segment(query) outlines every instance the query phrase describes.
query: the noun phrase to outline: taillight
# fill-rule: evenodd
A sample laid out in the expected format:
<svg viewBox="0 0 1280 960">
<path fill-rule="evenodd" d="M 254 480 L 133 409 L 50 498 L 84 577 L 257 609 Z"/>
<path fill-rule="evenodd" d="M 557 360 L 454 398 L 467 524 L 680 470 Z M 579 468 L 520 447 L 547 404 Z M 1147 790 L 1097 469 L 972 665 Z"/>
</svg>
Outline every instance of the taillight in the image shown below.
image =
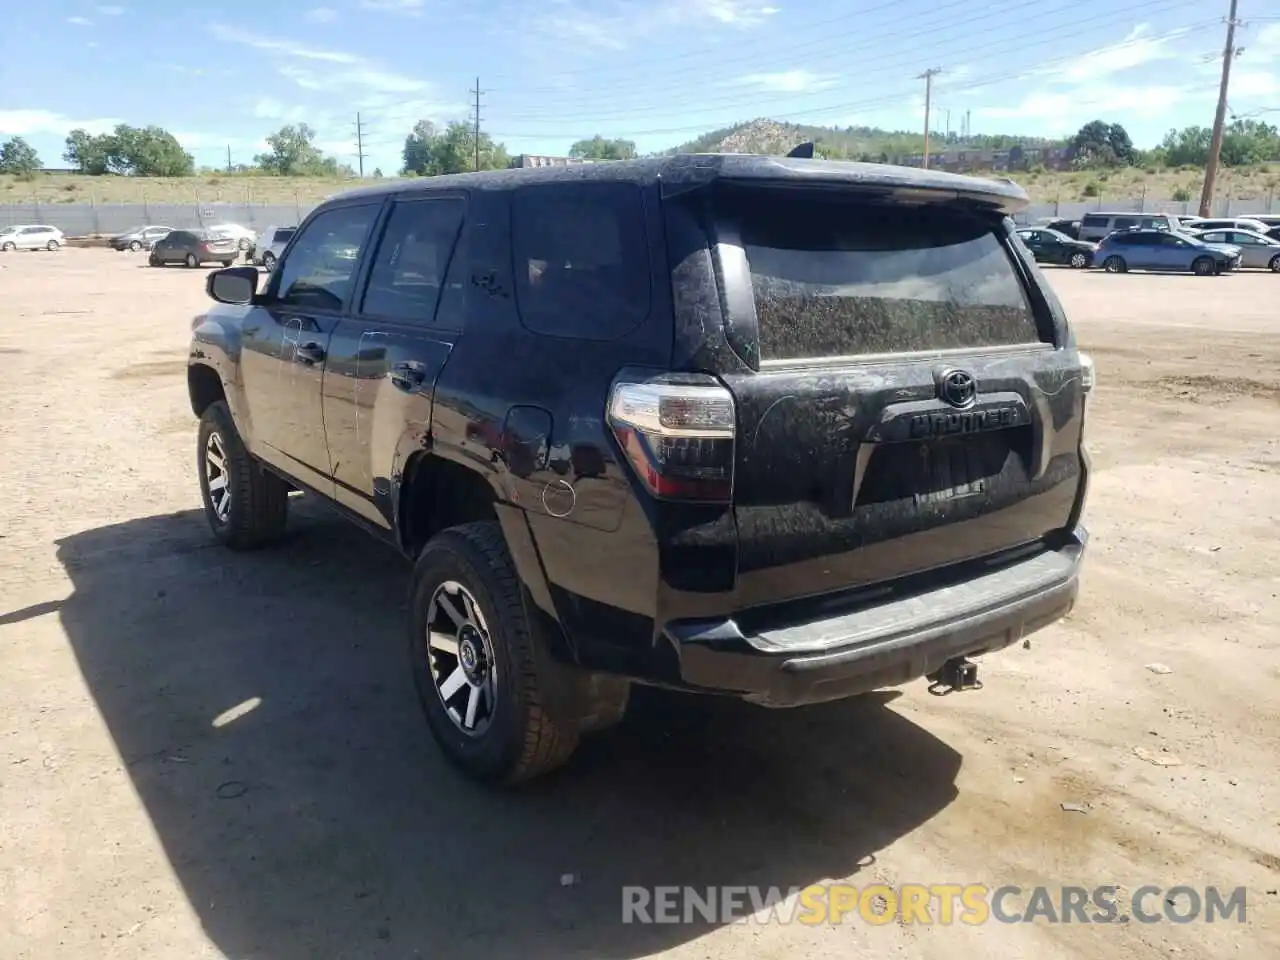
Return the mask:
<svg viewBox="0 0 1280 960">
<path fill-rule="evenodd" d="M 659 379 L 636 382 L 619 382 L 614 386 L 608 408 L 608 420 L 622 450 L 651 495 L 665 499 L 710 502 L 730 502 L 732 497 L 735 429 L 735 408 L 731 393 L 708 376 L 704 382 L 671 382 Z"/>
</svg>

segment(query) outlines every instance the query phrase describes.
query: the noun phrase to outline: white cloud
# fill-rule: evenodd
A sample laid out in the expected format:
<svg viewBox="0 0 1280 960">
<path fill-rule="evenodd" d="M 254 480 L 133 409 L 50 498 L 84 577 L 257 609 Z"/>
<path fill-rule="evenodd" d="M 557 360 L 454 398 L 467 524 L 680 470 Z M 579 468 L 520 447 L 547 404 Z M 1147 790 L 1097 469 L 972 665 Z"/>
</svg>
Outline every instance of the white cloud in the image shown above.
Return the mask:
<svg viewBox="0 0 1280 960">
<path fill-rule="evenodd" d="M 1197 87 L 1162 85 L 1129 86 L 1114 85 L 1107 87 L 1095 87 L 1093 95 L 1086 99 L 1075 92 L 1032 91 L 1018 103 L 1007 106 L 983 106 L 972 109 L 975 117 L 993 119 L 1046 120 L 1058 122 L 1065 129 L 1081 118 L 1092 118 L 1098 105 L 1105 105 L 1117 115 L 1125 111 L 1140 111 L 1146 116 L 1168 113 L 1176 107 L 1203 92 Z"/>
<path fill-rule="evenodd" d="M 92 25 L 92 21 L 82 16 L 73 16 L 67 18 L 66 22 L 73 25 L 87 27 Z"/>
<path fill-rule="evenodd" d="M 1280 96 L 1280 74 L 1262 70 L 1246 70 L 1234 69 L 1230 79 L 1230 93 L 1232 98 L 1263 98 Z"/>
<path fill-rule="evenodd" d="M 331 8 L 325 7 L 318 7 L 307 11 L 304 16 L 304 19 L 312 23 L 326 23 L 331 22 L 337 19 L 338 15 L 337 11 Z"/>
<path fill-rule="evenodd" d="M 318 71 L 294 64 L 284 64 L 277 67 L 277 72 L 307 90 L 349 90 L 356 88 L 379 93 L 405 94 L 426 92 L 432 89 L 432 84 L 417 77 L 390 70 L 357 54 L 314 47 L 288 40 L 267 37 L 223 25 L 215 25 L 210 30 L 218 39 L 293 58 L 297 60 L 336 64 L 345 69 Z"/>
<path fill-rule="evenodd" d="M 360 7 L 367 9 L 376 10 L 408 16 L 420 16 L 425 5 L 424 0 L 361 0 Z"/>
<path fill-rule="evenodd" d="M 264 98 L 256 103 L 253 108 L 253 115 L 258 118 L 281 121 L 285 123 L 297 123 L 306 121 L 310 118 L 315 120 L 315 111 L 307 107 L 300 105 L 287 106 L 279 101 L 271 98 Z"/>
<path fill-rule="evenodd" d="M 115 118 L 77 119 L 56 112 L 36 109 L 0 111 L 0 133 L 15 135 L 25 135 L 39 133 L 65 134 L 74 129 L 81 128 L 94 135 L 108 132 L 122 121 Z"/>
<path fill-rule="evenodd" d="M 1043 76 L 1053 83 L 1077 85 L 1095 85 L 1105 79 L 1132 69 L 1160 61 L 1178 59 L 1180 55 L 1171 45 L 1173 41 L 1187 34 L 1189 28 L 1180 28 L 1159 36 L 1147 37 L 1150 27 L 1146 24 L 1138 24 L 1119 42 L 1093 50 L 1072 58 L 1067 63 L 1029 71 L 1028 76 Z"/>
<path fill-rule="evenodd" d="M 99 14 L 106 16 L 120 16 L 125 13 L 125 9 L 117 5 L 99 5 L 96 9 Z"/>
<path fill-rule="evenodd" d="M 779 8 L 736 0 L 606 0 L 591 0 L 548 0 L 549 5 L 527 14 L 525 29 L 529 32 L 551 35 L 559 39 L 569 39 L 601 50 L 623 50 L 635 41 L 665 29 L 714 24 L 739 28 L 757 27 L 777 12 Z"/>
<path fill-rule="evenodd" d="M 738 78 L 735 84 L 749 86 L 764 91 L 790 93 L 800 93 L 827 89 L 838 84 L 839 77 L 832 74 L 818 74 L 802 69 L 785 71 L 751 74 Z"/>
</svg>

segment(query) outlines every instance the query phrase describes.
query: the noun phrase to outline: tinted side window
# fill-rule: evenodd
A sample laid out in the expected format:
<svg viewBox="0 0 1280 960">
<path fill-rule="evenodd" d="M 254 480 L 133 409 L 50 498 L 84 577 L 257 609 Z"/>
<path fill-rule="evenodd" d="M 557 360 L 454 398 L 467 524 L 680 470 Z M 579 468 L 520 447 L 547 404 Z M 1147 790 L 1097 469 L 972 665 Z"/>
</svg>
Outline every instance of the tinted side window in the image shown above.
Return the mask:
<svg viewBox="0 0 1280 960">
<path fill-rule="evenodd" d="M 650 308 L 650 269 L 641 188 L 627 183 L 576 183 L 526 186 L 515 191 L 512 198 L 512 240 L 517 301 L 522 323 L 532 331 L 548 335 L 603 340 L 621 336 L 646 319 Z"/>
<path fill-rule="evenodd" d="M 305 227 L 279 268 L 278 301 L 284 305 L 323 310 L 340 310 L 350 297 L 356 268 L 379 208 L 376 204 L 333 208 L 318 214 Z"/>
<path fill-rule="evenodd" d="M 1133 245 L 1137 242 L 1137 238 L 1129 234 L 1113 234 L 1106 238 L 1109 245 L 1113 245 L 1126 246 Z"/>
<path fill-rule="evenodd" d="M 421 323 L 432 323 L 465 211 L 465 202 L 457 197 L 395 203 L 371 270 L 362 305 L 362 313 Z"/>
<path fill-rule="evenodd" d="M 1139 225 L 1139 219 L 1135 217 L 1117 217 L 1114 222 L 1114 229 L 1126 229 Z"/>
<path fill-rule="evenodd" d="M 1107 226 L 1110 218 L 1105 216 L 1091 215 L 1086 215 L 1081 222 L 1082 226 L 1093 228 L 1101 228 Z"/>
</svg>

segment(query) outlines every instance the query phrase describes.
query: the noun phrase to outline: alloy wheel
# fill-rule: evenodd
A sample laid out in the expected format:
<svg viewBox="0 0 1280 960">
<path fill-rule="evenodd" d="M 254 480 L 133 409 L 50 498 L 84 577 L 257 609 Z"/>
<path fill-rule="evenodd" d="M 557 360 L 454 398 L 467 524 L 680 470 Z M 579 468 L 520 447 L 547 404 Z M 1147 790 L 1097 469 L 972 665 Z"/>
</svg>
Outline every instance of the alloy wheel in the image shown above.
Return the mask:
<svg viewBox="0 0 1280 960">
<path fill-rule="evenodd" d="M 209 435 L 205 449 L 204 464 L 206 483 L 209 499 L 215 515 L 220 523 L 227 523 L 230 514 L 232 495 L 229 479 L 225 449 L 221 437 L 216 431 Z"/>
<path fill-rule="evenodd" d="M 427 609 L 427 660 L 434 687 L 446 712 L 457 728 L 468 736 L 481 736 L 495 717 L 499 677 L 488 626 L 475 598 L 467 588 L 456 581 L 446 581 L 435 589 Z"/>
</svg>

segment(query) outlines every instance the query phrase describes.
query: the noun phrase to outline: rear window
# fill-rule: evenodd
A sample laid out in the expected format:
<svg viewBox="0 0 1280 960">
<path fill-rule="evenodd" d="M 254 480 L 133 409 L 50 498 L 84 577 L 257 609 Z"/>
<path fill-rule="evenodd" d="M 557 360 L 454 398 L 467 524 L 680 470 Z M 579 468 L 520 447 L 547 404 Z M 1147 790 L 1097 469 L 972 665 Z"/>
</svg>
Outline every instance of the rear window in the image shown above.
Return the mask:
<svg viewBox="0 0 1280 960">
<path fill-rule="evenodd" d="M 1015 264 L 990 223 L 949 210 L 836 202 L 829 198 L 803 199 L 760 192 L 745 192 L 729 200 L 730 218 L 736 222 L 751 275 L 759 332 L 761 361 L 863 354 L 970 348 L 1040 342 L 1041 337 Z"/>
<path fill-rule="evenodd" d="M 278 229 L 274 235 L 274 242 L 277 243 L 287 242 L 296 230 L 296 228 Z"/>
</svg>

